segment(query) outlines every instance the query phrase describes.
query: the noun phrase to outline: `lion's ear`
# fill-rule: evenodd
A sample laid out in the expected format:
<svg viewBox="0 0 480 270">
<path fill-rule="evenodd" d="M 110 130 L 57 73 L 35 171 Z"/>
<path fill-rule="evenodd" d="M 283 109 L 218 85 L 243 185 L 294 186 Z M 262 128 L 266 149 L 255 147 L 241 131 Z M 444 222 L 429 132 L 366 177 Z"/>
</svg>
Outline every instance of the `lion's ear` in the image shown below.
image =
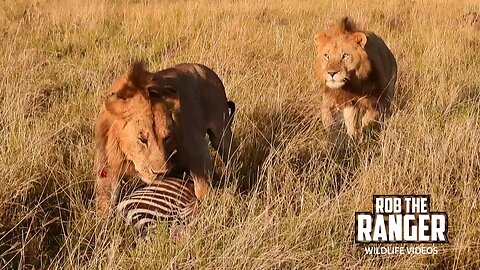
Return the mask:
<svg viewBox="0 0 480 270">
<path fill-rule="evenodd" d="M 359 44 L 364 49 L 367 42 L 367 36 L 362 32 L 356 32 L 352 34 L 352 39 L 353 39 L 355 43 Z"/>
<path fill-rule="evenodd" d="M 137 61 L 132 64 L 127 71 L 125 75 L 125 76 L 127 80 L 133 87 L 141 89 L 145 87 L 144 86 L 150 82 L 152 78 L 152 74 L 145 69 L 145 65 L 143 61 Z"/>
<path fill-rule="evenodd" d="M 119 92 L 109 94 L 106 99 L 105 102 L 105 106 L 106 108 L 111 114 L 119 116 L 123 115 L 123 112 L 124 114 L 127 103 L 127 98 L 118 95 Z"/>
<path fill-rule="evenodd" d="M 105 105 L 107 110 L 111 113 L 115 115 L 121 115 L 124 113 L 128 100 L 134 96 L 139 93 L 143 95 L 148 95 L 146 92 L 146 86 L 151 83 L 152 78 L 152 74 L 146 70 L 143 62 L 134 62 L 125 73 L 122 77 L 118 79 L 113 83 L 110 93 L 107 97 L 105 101 Z"/>
<path fill-rule="evenodd" d="M 315 37 L 315 41 L 317 45 L 317 48 L 321 48 L 322 47 L 328 42 L 328 38 L 326 34 L 322 32 L 318 33 L 317 33 Z"/>
</svg>

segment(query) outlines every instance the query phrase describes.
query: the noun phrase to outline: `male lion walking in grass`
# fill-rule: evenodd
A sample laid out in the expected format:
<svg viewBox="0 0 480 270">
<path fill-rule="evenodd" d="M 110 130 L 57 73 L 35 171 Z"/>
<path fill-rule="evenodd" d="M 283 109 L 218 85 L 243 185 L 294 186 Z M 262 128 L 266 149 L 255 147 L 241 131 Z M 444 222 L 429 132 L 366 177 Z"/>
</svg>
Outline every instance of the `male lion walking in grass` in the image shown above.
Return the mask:
<svg viewBox="0 0 480 270">
<path fill-rule="evenodd" d="M 354 138 L 358 131 L 356 123 L 356 118 L 359 111 L 364 112 L 361 122 L 362 129 L 373 123 L 382 123 L 390 113 L 390 106 L 393 98 L 397 76 L 397 64 L 394 56 L 382 39 L 372 32 L 359 30 L 350 18 L 344 16 L 339 23 L 332 26 L 324 32 L 318 33 L 315 39 L 317 47 L 316 70 L 317 76 L 324 84 L 322 91 L 323 95 L 322 112 L 322 121 L 329 134 L 331 140 L 335 141 L 343 119 L 349 136 Z"/>
</svg>

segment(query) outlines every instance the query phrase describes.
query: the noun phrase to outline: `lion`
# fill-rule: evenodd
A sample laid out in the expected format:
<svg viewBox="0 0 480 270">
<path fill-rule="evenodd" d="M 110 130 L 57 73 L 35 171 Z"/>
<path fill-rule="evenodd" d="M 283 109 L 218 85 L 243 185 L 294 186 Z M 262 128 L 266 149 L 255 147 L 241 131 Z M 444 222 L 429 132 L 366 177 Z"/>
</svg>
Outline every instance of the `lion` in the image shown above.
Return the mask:
<svg viewBox="0 0 480 270">
<path fill-rule="evenodd" d="M 381 38 L 372 32 L 359 30 L 350 18 L 344 16 L 339 23 L 330 27 L 327 31 L 318 33 L 315 38 L 317 48 L 316 71 L 318 78 L 323 81 L 324 85 L 322 92 L 323 99 L 322 104 L 322 121 L 330 136 L 336 134 L 333 127 L 337 125 L 339 119 L 344 121 L 348 134 L 352 139 L 359 132 L 356 123 L 356 118 L 360 108 L 364 113 L 361 122 L 362 130 L 373 122 L 382 123 L 386 117 L 390 115 L 390 107 L 394 94 L 397 75 L 397 66 L 395 57 Z"/>
<path fill-rule="evenodd" d="M 146 70 L 142 62 L 135 62 L 127 72 L 114 81 L 98 115 L 95 132 L 96 164 L 96 208 L 99 215 L 104 216 L 118 200 L 120 180 L 125 176 L 139 175 L 143 182 L 149 184 L 163 175 L 188 173 L 193 177 L 195 196 L 200 199 L 204 198 L 210 190 L 209 181 L 213 168 L 212 158 L 205 138 L 207 134 L 213 148 L 218 152 L 226 165 L 234 150 L 231 125 L 235 111 L 235 102 L 227 100 L 223 84 L 217 75 L 208 67 L 198 64 L 182 64 L 153 73 Z"/>
</svg>

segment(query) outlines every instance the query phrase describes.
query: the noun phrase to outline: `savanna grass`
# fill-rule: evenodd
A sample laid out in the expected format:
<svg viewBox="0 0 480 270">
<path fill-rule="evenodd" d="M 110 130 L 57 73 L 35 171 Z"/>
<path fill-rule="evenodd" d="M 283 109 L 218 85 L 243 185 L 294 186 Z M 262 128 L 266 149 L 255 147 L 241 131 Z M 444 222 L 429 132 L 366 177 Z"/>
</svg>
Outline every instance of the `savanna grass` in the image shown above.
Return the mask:
<svg viewBox="0 0 480 270">
<path fill-rule="evenodd" d="M 97 269 L 223 268 L 230 269 L 296 268 L 353 269 L 422 269 L 426 268 L 465 269 L 480 267 L 480 33 L 461 22 L 462 14 L 480 10 L 480 4 L 475 0 L 447 1 L 176 1 L 44 1 L 21 1 L 7 0 L 0 4 L 0 265 L 8 268 Z M 200 62 L 214 69 L 224 81 L 228 97 L 236 102 L 238 109 L 233 130 L 241 147 L 231 165 L 224 169 L 217 160 L 217 190 L 202 205 L 201 215 L 192 225 L 192 234 L 185 243 L 175 244 L 169 238 L 165 227 L 158 228 L 150 243 L 132 243 L 135 236 L 117 220 L 97 224 L 93 211 L 93 126 L 104 92 L 133 59 L 144 59 L 151 69 L 160 69 L 182 62 Z M 318 114 L 320 97 L 313 69 L 315 53 L 314 35 L 345 14 L 383 37 L 397 58 L 399 66 L 398 87 L 392 115 L 379 139 L 366 138 L 350 146 L 344 158 L 339 160 L 328 153 L 327 139 Z M 353 241 L 354 212 L 370 210 L 371 194 L 432 194 L 432 209 L 448 212 L 450 244 L 440 246 L 437 255 L 367 256 Z"/>
</svg>

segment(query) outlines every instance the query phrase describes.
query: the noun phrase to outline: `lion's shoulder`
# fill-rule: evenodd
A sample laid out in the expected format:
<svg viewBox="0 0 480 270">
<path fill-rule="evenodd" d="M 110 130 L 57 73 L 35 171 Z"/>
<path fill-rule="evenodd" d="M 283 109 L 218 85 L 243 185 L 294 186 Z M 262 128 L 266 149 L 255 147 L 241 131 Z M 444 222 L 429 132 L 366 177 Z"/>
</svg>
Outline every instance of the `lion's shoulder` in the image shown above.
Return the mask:
<svg viewBox="0 0 480 270">
<path fill-rule="evenodd" d="M 367 41 L 366 45 L 364 49 L 368 57 L 368 61 L 369 61 L 372 68 L 372 75 L 376 75 L 376 77 L 382 80 L 388 80 L 396 75 L 397 69 L 397 65 L 395 57 L 382 38 L 381 38 L 375 33 L 370 31 L 366 31 Z"/>
</svg>

